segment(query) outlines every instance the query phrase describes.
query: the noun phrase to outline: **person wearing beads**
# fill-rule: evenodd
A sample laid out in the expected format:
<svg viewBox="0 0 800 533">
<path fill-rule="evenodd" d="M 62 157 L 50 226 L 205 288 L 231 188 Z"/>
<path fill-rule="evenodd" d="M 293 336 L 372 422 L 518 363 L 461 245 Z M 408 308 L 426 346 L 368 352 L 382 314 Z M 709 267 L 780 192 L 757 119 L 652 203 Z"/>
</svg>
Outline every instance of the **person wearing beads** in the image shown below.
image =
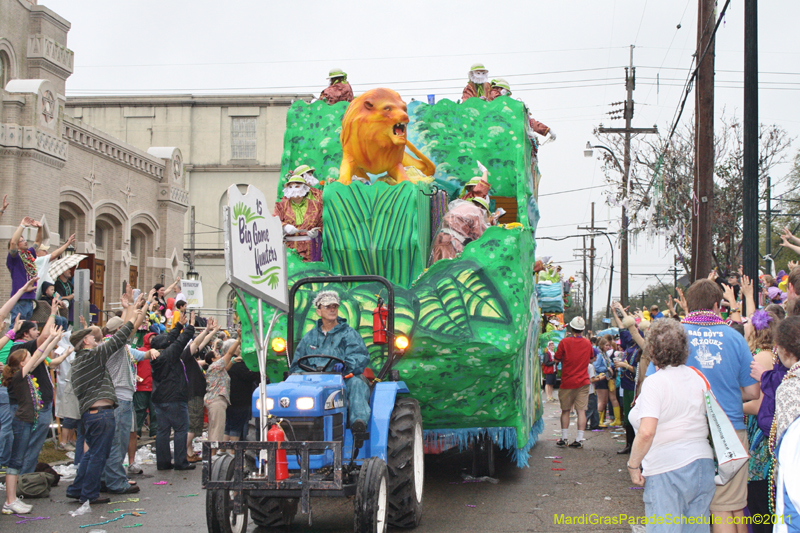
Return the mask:
<svg viewBox="0 0 800 533">
<path fill-rule="evenodd" d="M 13 432 L 14 438 L 11 457 L 6 474 L 6 500 L 2 509 L 2 514 L 28 514 L 33 508 L 19 500 L 16 495 L 17 482 L 33 435 L 39 425 L 46 422 L 38 416 L 44 407 L 44 403 L 39 381 L 32 375 L 32 371 L 39 366 L 48 356 L 61 337 L 62 329 L 55 328 L 41 345 L 36 348 L 32 353 L 23 348 L 17 348 L 10 354 L 2 373 L 2 384 L 13 392 L 17 401 L 13 423 Z"/>
<path fill-rule="evenodd" d="M 619 302 L 614 302 L 613 306 L 617 312 L 623 316 L 621 322 L 615 311 L 614 317 L 619 329 L 621 346 L 624 351 L 624 356 L 614 362 L 615 370 L 620 376 L 620 387 L 622 391 L 622 424 L 626 431 L 626 447 L 616 453 L 620 455 L 629 454 L 635 437 L 634 429 L 628 420 L 628 416 L 636 397 L 637 378 L 640 367 L 646 368 L 648 362 L 642 360 L 646 344 L 643 335 L 649 329 L 651 322 L 643 319 L 639 321 L 638 328 L 635 317 L 627 315 Z"/>
<path fill-rule="evenodd" d="M 689 356 L 687 364 L 699 370 L 709 382 L 712 391 L 734 427 L 745 449 L 749 449 L 743 413 L 743 401 L 759 399 L 760 391 L 758 382 L 750 376 L 750 365 L 753 360 L 751 352 L 744 338 L 721 319 L 720 304 L 724 295 L 718 284 L 709 279 L 701 279 L 694 282 L 686 292 L 688 312 L 682 322 L 689 339 Z M 738 530 L 733 518 L 743 519 L 743 510 L 747 503 L 747 469 L 741 468 L 728 484 L 717 486 L 710 508 L 714 517 L 721 522 L 715 525 L 715 533 Z"/>
<path fill-rule="evenodd" d="M 647 337 L 648 350 L 658 371 L 642 383 L 642 391 L 628 417 L 636 433 L 627 467 L 631 480 L 635 485 L 644 486 L 643 497 L 646 517 L 704 517 L 700 524 L 684 524 L 680 526 L 648 523 L 647 532 L 672 531 L 693 532 L 708 531 L 710 504 L 715 492 L 713 451 L 709 443 L 704 393 L 705 383 L 696 370 L 686 366 L 689 351 L 686 331 L 674 320 L 658 320 L 651 325 Z"/>
<path fill-rule="evenodd" d="M 760 429 L 758 422 L 758 412 L 765 398 L 763 390 L 758 399 L 744 402 L 743 408 L 746 418 L 748 443 L 750 443 L 750 458 L 748 464 L 748 478 L 747 507 L 752 515 L 760 514 L 765 515 L 770 513 L 768 494 L 768 477 L 773 460 L 768 445 L 769 431 L 765 432 Z M 774 342 L 779 322 L 778 316 L 763 309 L 754 312 L 745 326 L 747 340 L 754 358 L 751 368 L 757 364 L 765 368 L 772 366 Z M 772 530 L 772 524 L 752 524 L 753 533 L 767 533 Z M 774 407 L 774 395 L 770 398 Z"/>
<path fill-rule="evenodd" d="M 793 529 L 788 529 L 786 524 L 779 524 L 776 531 L 796 531 L 800 522 L 800 483 L 798 483 L 798 471 L 800 471 L 800 455 L 798 451 L 798 438 L 800 434 L 797 421 L 800 416 L 800 316 L 786 318 L 778 327 L 776 337 L 776 351 L 781 364 L 788 369 L 776 391 L 775 400 L 775 415 L 772 422 L 769 439 L 769 448 L 774 457 L 770 495 L 772 507 L 778 516 L 790 516 Z"/>
</svg>

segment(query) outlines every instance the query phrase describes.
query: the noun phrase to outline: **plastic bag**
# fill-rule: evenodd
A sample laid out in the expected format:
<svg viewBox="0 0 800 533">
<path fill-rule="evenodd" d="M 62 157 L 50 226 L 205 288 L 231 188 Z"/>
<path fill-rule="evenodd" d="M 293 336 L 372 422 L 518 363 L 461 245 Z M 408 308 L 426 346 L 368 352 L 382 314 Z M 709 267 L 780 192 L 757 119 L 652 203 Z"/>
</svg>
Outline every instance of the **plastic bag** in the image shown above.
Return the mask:
<svg viewBox="0 0 800 533">
<path fill-rule="evenodd" d="M 91 512 L 90 502 L 88 500 L 82 504 L 77 510 L 69 512 L 72 517 L 80 516 Z"/>
</svg>

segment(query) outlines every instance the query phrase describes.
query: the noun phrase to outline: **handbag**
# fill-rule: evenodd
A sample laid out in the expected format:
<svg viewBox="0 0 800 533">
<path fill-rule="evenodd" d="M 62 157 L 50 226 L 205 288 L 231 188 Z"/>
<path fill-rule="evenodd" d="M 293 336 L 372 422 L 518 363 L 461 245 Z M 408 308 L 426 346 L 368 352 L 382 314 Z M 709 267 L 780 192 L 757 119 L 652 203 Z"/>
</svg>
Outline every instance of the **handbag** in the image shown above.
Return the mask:
<svg viewBox="0 0 800 533">
<path fill-rule="evenodd" d="M 705 376 L 695 368 L 691 367 L 703 380 L 706 387 L 704 394 L 707 418 L 709 426 L 714 453 L 717 465 L 717 474 L 715 478 L 716 485 L 725 485 L 732 479 L 741 468 L 747 465 L 750 457 L 739 439 L 735 429 L 716 399 Z"/>
</svg>

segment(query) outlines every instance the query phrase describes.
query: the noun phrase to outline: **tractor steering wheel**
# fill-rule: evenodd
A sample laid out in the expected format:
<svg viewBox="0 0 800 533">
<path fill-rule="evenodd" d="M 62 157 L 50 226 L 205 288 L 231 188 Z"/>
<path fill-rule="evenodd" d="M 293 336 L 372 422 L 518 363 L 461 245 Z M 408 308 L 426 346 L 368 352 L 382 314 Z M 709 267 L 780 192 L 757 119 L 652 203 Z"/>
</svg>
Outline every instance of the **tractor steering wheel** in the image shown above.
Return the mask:
<svg viewBox="0 0 800 533">
<path fill-rule="evenodd" d="M 341 359 L 337 357 L 326 355 L 321 354 L 317 355 L 310 355 L 304 356 L 298 359 L 294 362 L 299 368 L 307 372 L 325 372 L 328 367 L 333 363 L 337 362 L 342 364 L 346 369 L 346 363 Z M 312 358 L 324 358 L 329 360 L 321 370 L 315 367 L 310 366 L 302 363 L 301 361 Z"/>
</svg>

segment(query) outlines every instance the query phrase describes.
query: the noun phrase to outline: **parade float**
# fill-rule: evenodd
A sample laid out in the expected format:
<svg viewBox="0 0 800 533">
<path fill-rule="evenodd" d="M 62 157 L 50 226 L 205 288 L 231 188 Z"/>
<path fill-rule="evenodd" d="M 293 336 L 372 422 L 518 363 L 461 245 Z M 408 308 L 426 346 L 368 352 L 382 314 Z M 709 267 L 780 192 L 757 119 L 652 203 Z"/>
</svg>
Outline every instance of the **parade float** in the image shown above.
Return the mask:
<svg viewBox="0 0 800 533">
<path fill-rule="evenodd" d="M 371 90 L 351 103 L 295 102 L 288 112 L 278 191 L 282 191 L 290 171 L 303 164 L 313 167 L 323 193 L 323 228 L 321 234 L 321 261 L 305 262 L 292 250 L 287 250 L 288 286 L 301 278 L 370 275 L 382 276 L 391 282 L 395 296 L 394 329 L 412 341 L 405 355 L 393 367 L 420 403 L 427 453 L 473 448 L 505 450 L 518 466 L 528 465 L 528 453 L 542 431 L 541 369 L 538 354 L 540 316 L 533 273 L 538 212 L 536 193 L 539 178 L 527 110 L 522 102 L 503 95 L 490 102 L 475 97 L 459 104 L 445 99 L 431 105 L 413 100 L 407 106 L 393 90 Z M 466 246 L 459 256 L 429 265 L 431 243 L 449 203 L 472 177 L 478 175 L 476 160 L 488 167 L 492 204 L 503 202 L 515 211 Z M 386 363 L 386 348 L 372 342 L 374 327 L 381 313 L 373 313 L 377 296 L 387 296 L 380 284 L 315 283 L 298 289 L 294 302 L 294 343 L 315 326 L 317 316 L 310 302 L 319 290 L 335 289 L 343 300 L 338 313 L 367 340 L 375 373 Z M 288 368 L 286 354 L 268 350 L 265 369 L 273 384 L 282 381 Z M 241 354 L 251 369 L 259 368 L 253 340 L 246 335 Z M 286 316 L 277 319 L 270 338 L 287 338 Z M 238 303 L 239 315 L 256 308 L 255 300 L 248 296 Z M 271 322 L 278 311 L 265 306 L 261 319 Z"/>
</svg>

